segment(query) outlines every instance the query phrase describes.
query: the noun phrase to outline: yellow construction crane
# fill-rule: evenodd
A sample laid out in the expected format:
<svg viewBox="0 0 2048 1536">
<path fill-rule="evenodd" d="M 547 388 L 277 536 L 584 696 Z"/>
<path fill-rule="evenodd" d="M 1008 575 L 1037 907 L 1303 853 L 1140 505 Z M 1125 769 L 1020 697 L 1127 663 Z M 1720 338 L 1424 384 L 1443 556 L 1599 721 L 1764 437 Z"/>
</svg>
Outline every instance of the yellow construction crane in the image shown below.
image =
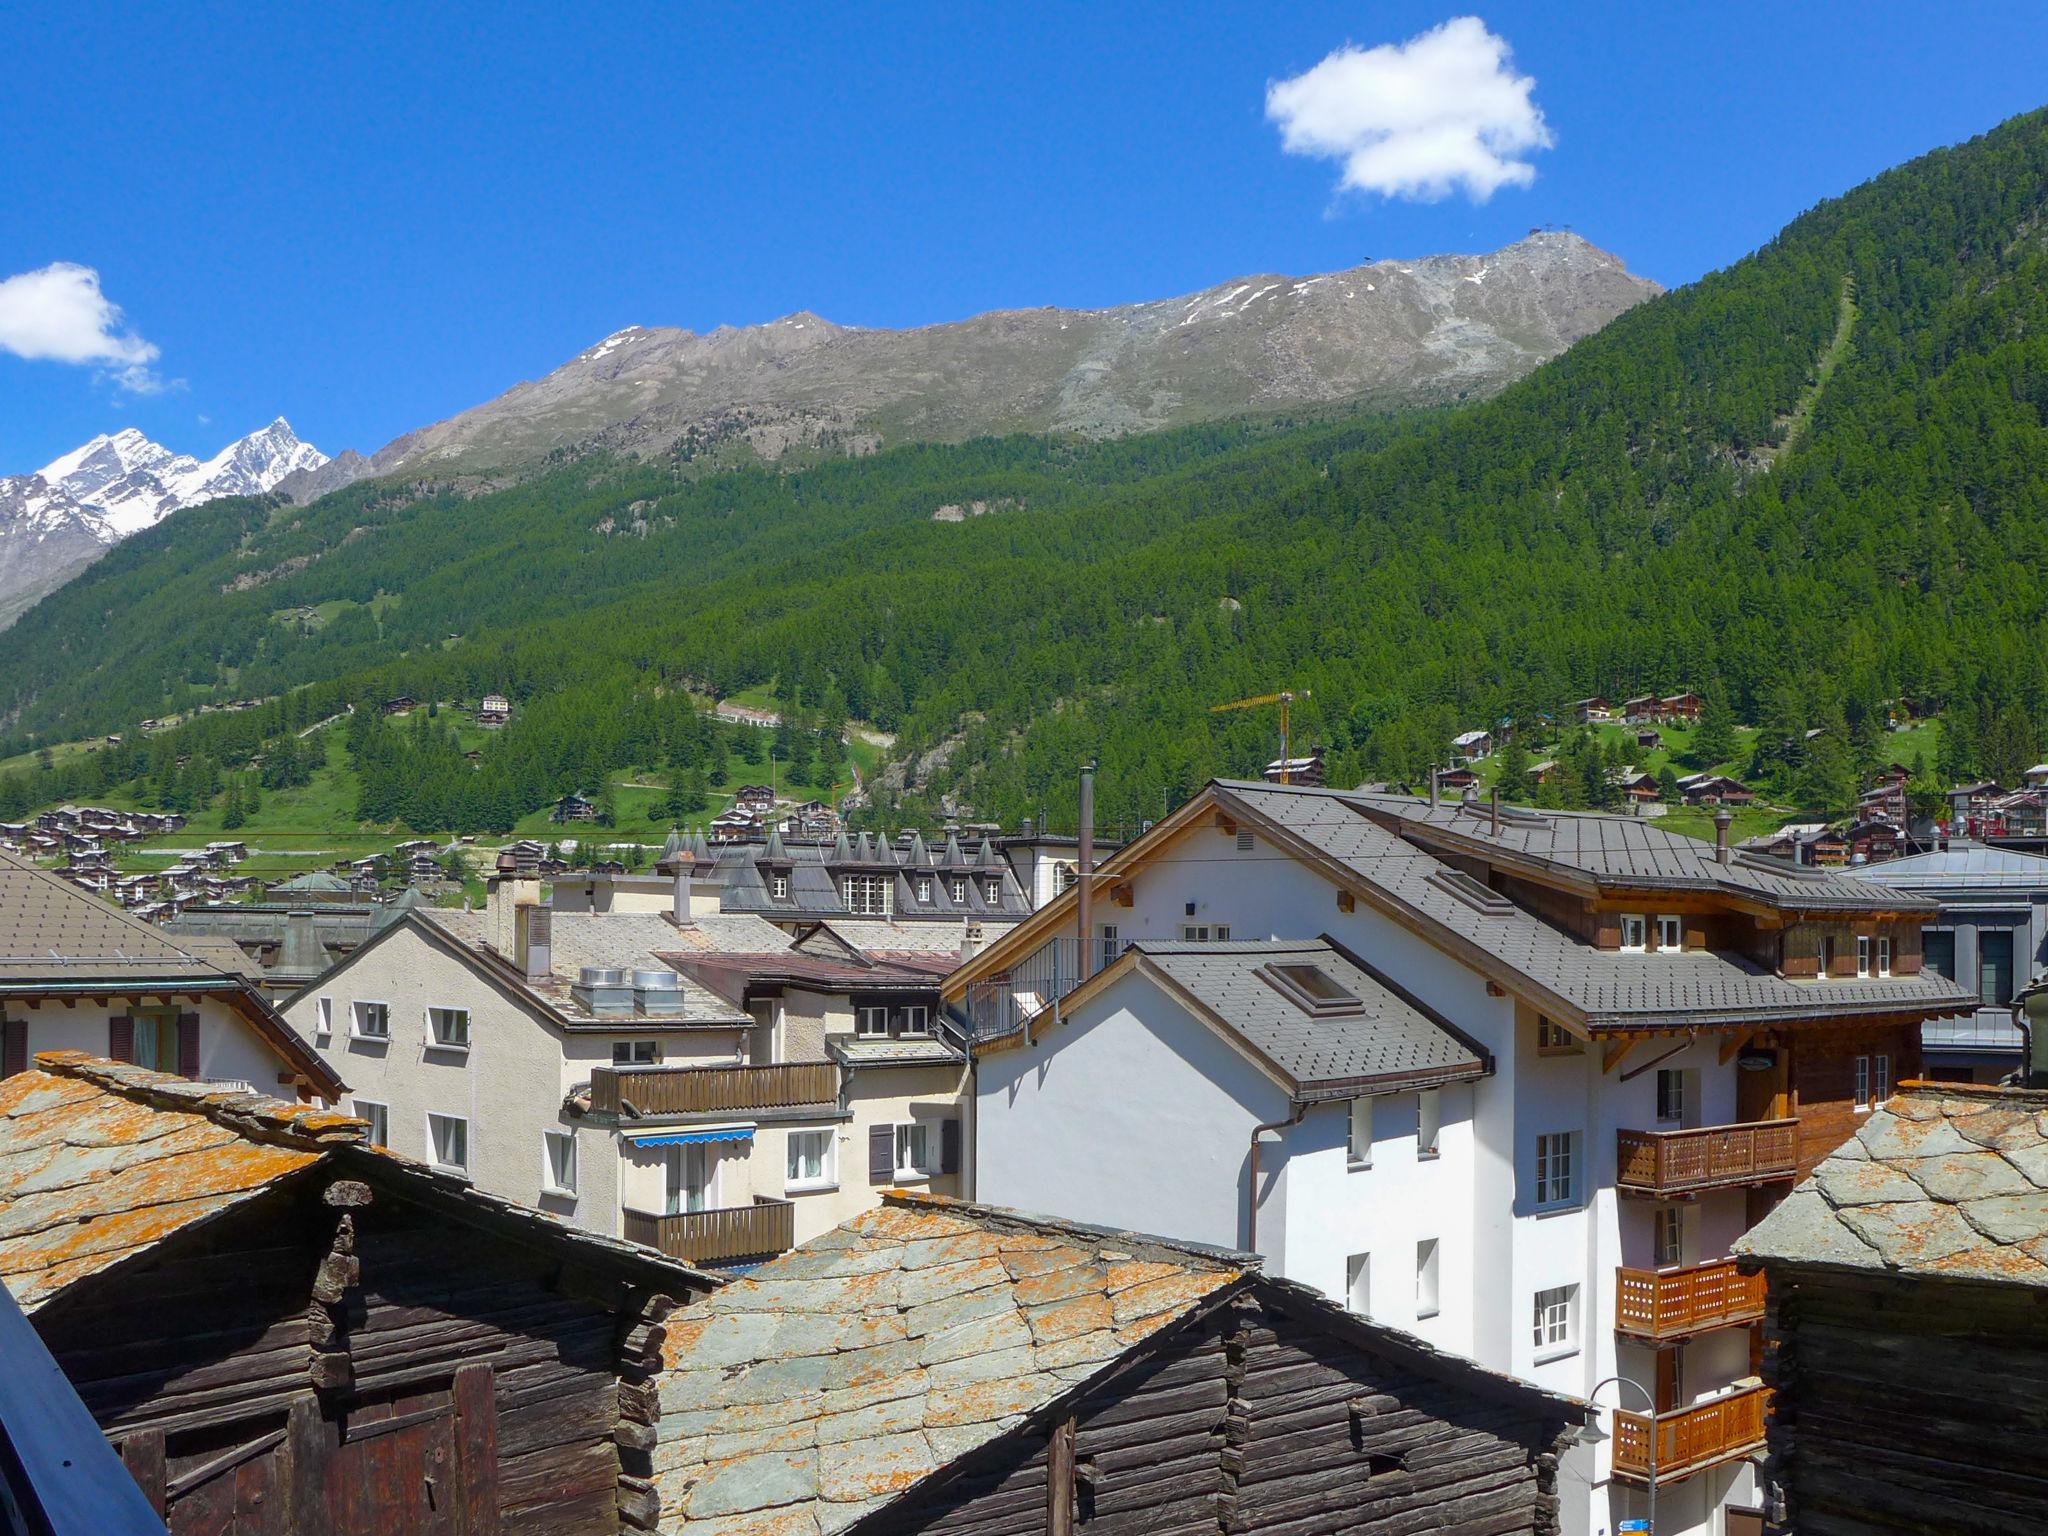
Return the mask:
<svg viewBox="0 0 2048 1536">
<path fill-rule="evenodd" d="M 1289 767 L 1289 711 L 1293 700 L 1310 698 L 1310 690 L 1285 690 L 1210 707 L 1211 714 L 1249 709 L 1277 703 L 1279 707 L 1281 744 L 1280 758 L 1281 766 L 1280 782 L 1284 784 L 1291 782 Z"/>
</svg>

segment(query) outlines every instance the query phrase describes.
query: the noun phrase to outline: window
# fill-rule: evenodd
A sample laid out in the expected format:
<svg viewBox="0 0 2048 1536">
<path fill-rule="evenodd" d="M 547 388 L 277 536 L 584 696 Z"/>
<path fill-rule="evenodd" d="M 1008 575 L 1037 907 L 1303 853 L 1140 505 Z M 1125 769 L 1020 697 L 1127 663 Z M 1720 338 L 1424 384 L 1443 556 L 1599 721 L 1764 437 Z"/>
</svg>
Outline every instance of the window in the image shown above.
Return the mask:
<svg viewBox="0 0 2048 1536">
<path fill-rule="evenodd" d="M 1578 1038 L 1546 1016 L 1539 1015 L 1537 1019 L 1536 1045 L 1539 1054 L 1577 1054 L 1582 1047 Z"/>
<path fill-rule="evenodd" d="M 1076 868 L 1072 863 L 1058 862 L 1052 866 L 1052 889 L 1055 897 L 1063 893 L 1075 884 L 1078 878 Z"/>
<path fill-rule="evenodd" d="M 1251 831 L 1240 829 L 1235 833 L 1235 851 L 1244 852 L 1252 851 L 1254 847 L 1254 835 Z"/>
<path fill-rule="evenodd" d="M 611 1052 L 612 1063 L 616 1066 L 656 1065 L 661 1060 L 659 1042 L 651 1040 L 638 1041 L 616 1041 L 612 1043 Z"/>
<path fill-rule="evenodd" d="M 830 1129 L 790 1131 L 787 1137 L 785 1193 L 830 1188 L 836 1183 L 833 1159 L 835 1136 Z"/>
<path fill-rule="evenodd" d="M 1351 1168 L 1370 1168 L 1372 1156 L 1372 1099 L 1361 1097 L 1349 1100 L 1349 1120 L 1347 1138 L 1347 1159 Z"/>
<path fill-rule="evenodd" d="M 931 902 L 933 893 L 933 882 L 930 876 L 918 876 L 915 882 L 915 899 L 922 904 L 927 904 Z"/>
<path fill-rule="evenodd" d="M 359 1038 L 382 1040 L 389 1039 L 389 1005 L 381 1002 L 356 1001 L 351 1004 L 352 1034 Z"/>
<path fill-rule="evenodd" d="M 1620 947 L 1624 950 L 1641 951 L 1646 949 L 1647 922 L 1644 916 L 1637 914 L 1625 914 L 1620 917 Z"/>
<path fill-rule="evenodd" d="M 898 1176 L 919 1177 L 928 1176 L 931 1171 L 930 1140 L 929 1127 L 923 1123 L 913 1122 L 897 1126 L 896 1136 Z"/>
<path fill-rule="evenodd" d="M 1206 943 L 1212 940 L 1219 942 L 1228 942 L 1231 932 L 1227 925 L 1212 926 L 1208 925 L 1183 925 L 1181 932 L 1183 941 L 1188 942 Z"/>
<path fill-rule="evenodd" d="M 470 1042 L 470 1017 L 467 1009 L 434 1007 L 427 1010 L 431 1042 L 435 1047 L 466 1050 Z"/>
<path fill-rule="evenodd" d="M 843 891 L 845 903 L 851 913 L 858 916 L 886 916 L 890 914 L 892 881 L 889 876 L 870 874 L 843 876 Z"/>
<path fill-rule="evenodd" d="M 1657 948 L 1661 951 L 1680 951 L 1683 947 L 1683 919 L 1676 915 L 1660 915 L 1656 920 Z"/>
<path fill-rule="evenodd" d="M 133 1016 L 133 1065 L 150 1070 L 177 1075 L 179 1069 L 177 1014 L 164 1012 L 136 1012 Z"/>
<path fill-rule="evenodd" d="M 1362 1000 L 1321 967 L 1311 963 L 1277 963 L 1263 966 L 1256 974 L 1301 1011 L 1315 1017 L 1330 1017 L 1357 1013 L 1363 1010 Z"/>
<path fill-rule="evenodd" d="M 1944 931 L 1927 930 L 1923 934 L 1923 967 L 1930 970 L 1951 981 L 1956 980 L 1956 936 L 1952 930 Z"/>
<path fill-rule="evenodd" d="M 965 877 L 957 876 L 949 879 L 949 889 L 950 899 L 956 904 L 965 902 L 967 894 L 967 881 Z"/>
<path fill-rule="evenodd" d="M 568 1130 L 544 1130 L 543 1135 L 544 1150 L 543 1193 L 573 1196 L 577 1190 L 576 1133 Z"/>
<path fill-rule="evenodd" d="M 1370 1316 L 1370 1254 L 1357 1254 L 1348 1257 L 1346 1271 L 1346 1303 L 1350 1311 L 1361 1316 Z"/>
<path fill-rule="evenodd" d="M 1658 1069 L 1656 1084 L 1656 1115 L 1660 1122 L 1683 1123 L 1686 1117 L 1687 1102 L 1686 1089 L 1686 1072 L 1681 1069 Z"/>
<path fill-rule="evenodd" d="M 1659 1269 L 1683 1265 L 1684 1212 L 1681 1206 L 1659 1206 L 1655 1208 L 1653 1220 L 1653 1265 Z"/>
<path fill-rule="evenodd" d="M 1540 1210 L 1572 1205 L 1575 1198 L 1574 1150 L 1577 1132 L 1539 1134 L 1536 1138 L 1535 1161 L 1535 1204 Z"/>
<path fill-rule="evenodd" d="M 434 1162 L 446 1169 L 465 1172 L 468 1168 L 467 1121 L 462 1118 L 429 1113 L 428 1118 L 429 1142 Z"/>
<path fill-rule="evenodd" d="M 769 880 L 771 898 L 775 900 L 785 900 L 789 897 L 790 887 L 789 873 L 779 870 L 772 873 Z"/>
<path fill-rule="evenodd" d="M 326 1041 L 331 1037 L 333 1014 L 333 999 L 329 997 L 320 997 L 316 1003 L 315 1025 L 316 1041 Z"/>
<path fill-rule="evenodd" d="M 2008 1006 L 2013 995 L 2013 966 L 2014 944 L 2012 931 L 1980 928 L 1978 932 L 1980 1000 L 1987 1005 Z"/>
<path fill-rule="evenodd" d="M 1438 1089 L 1425 1089 L 1418 1093 L 1417 1159 L 1431 1159 L 1438 1156 L 1440 1127 L 1440 1095 Z"/>
<path fill-rule="evenodd" d="M 364 1121 L 368 1127 L 368 1140 L 372 1146 L 389 1147 L 389 1112 L 386 1104 L 355 1098 L 352 1102 L 352 1111 L 355 1117 Z"/>
<path fill-rule="evenodd" d="M 888 1034 L 888 1009 L 881 1005 L 864 1005 L 856 1008 L 856 1035 L 863 1038 L 885 1038 Z"/>
<path fill-rule="evenodd" d="M 1416 1315 L 1418 1319 L 1437 1316 L 1439 1309 L 1439 1242 L 1435 1239 L 1418 1241 L 1416 1255 Z"/>
<path fill-rule="evenodd" d="M 1535 1292 L 1533 1311 L 1533 1341 L 1538 1362 L 1571 1353 L 1576 1347 L 1576 1321 L 1578 1286 L 1568 1285 Z"/>
<path fill-rule="evenodd" d="M 1835 964 L 1836 942 L 1834 935 L 1822 935 L 1818 942 L 1818 975 L 1825 980 L 1833 974 Z"/>
<path fill-rule="evenodd" d="M 1891 1096 L 1891 1066 L 1888 1054 L 1878 1054 L 1873 1057 L 1874 1093 L 1875 1102 L 1881 1104 Z"/>
<path fill-rule="evenodd" d="M 983 886 L 983 892 L 985 903 L 995 905 L 1000 903 L 1002 892 L 1002 882 L 1000 877 L 992 876 L 984 879 Z"/>
<path fill-rule="evenodd" d="M 1890 977 L 1892 973 L 1892 939 L 1888 936 L 1880 936 L 1877 940 L 1877 974 L 1881 977 Z"/>
<path fill-rule="evenodd" d="M 715 1155 L 712 1148 L 704 1143 L 665 1148 L 665 1214 L 674 1215 L 705 1211 L 710 1207 L 715 1175 Z"/>
<path fill-rule="evenodd" d="M 1101 924 L 1098 931 L 1099 943 L 1099 957 L 1098 968 L 1106 968 L 1116 960 L 1121 952 L 1118 928 L 1113 924 Z"/>
<path fill-rule="evenodd" d="M 907 1036 L 924 1036 L 929 1034 L 929 1008 L 925 1005 L 911 1005 L 904 1009 L 902 1015 L 902 1033 Z"/>
<path fill-rule="evenodd" d="M 1856 938 L 1856 973 L 1858 977 L 1869 977 L 1872 973 L 1872 951 L 1873 941 L 1871 936 L 1858 934 Z"/>
</svg>

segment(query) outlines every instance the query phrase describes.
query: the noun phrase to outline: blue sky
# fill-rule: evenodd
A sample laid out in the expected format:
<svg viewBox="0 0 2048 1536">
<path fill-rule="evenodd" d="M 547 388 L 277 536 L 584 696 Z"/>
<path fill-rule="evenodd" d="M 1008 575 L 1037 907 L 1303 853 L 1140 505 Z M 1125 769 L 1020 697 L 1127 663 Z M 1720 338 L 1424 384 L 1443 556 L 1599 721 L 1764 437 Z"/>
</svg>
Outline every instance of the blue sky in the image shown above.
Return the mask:
<svg viewBox="0 0 2048 1536">
<path fill-rule="evenodd" d="M 0 18 L 9 71 L 0 113 L 0 280 L 64 263 L 94 270 L 129 339 L 127 360 L 68 363 L 0 353 L 0 474 L 30 469 L 97 432 L 128 424 L 202 457 L 281 412 L 321 448 L 366 450 L 537 375 L 623 325 L 751 323 L 807 308 L 844 323 L 907 326 L 1004 306 L 1099 305 L 1170 295 L 1259 270 L 1301 274 L 1387 256 L 1495 248 L 1540 224 L 1566 224 L 1667 285 L 1725 266 L 1806 207 L 1924 149 L 1965 138 L 2048 99 L 2048 9 L 2030 4 L 1699 5 L 1487 4 L 1469 9 L 1512 53 L 1550 146 L 1518 151 L 1534 180 L 1430 201 L 1338 190 L 1341 160 L 1285 152 L 1266 92 L 1344 46 L 1399 44 L 1466 11 L 1410 3 L 1190 4 L 901 7 L 12 5 Z"/>
</svg>

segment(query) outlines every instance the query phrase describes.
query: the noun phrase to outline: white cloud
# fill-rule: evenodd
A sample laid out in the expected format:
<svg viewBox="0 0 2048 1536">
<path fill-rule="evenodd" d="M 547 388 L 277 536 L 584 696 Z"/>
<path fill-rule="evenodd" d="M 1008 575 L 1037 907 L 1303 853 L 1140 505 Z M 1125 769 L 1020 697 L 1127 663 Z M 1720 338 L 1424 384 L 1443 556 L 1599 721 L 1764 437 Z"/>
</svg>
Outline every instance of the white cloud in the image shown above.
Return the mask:
<svg viewBox="0 0 2048 1536">
<path fill-rule="evenodd" d="M 98 365 L 124 389 L 137 393 L 158 393 L 166 384 L 150 367 L 159 357 L 159 348 L 122 326 L 122 310 L 102 293 L 98 271 L 75 263 L 57 262 L 43 268 L 0 279 L 0 350 L 27 359 Z"/>
<path fill-rule="evenodd" d="M 1280 126 L 1286 152 L 1341 161 L 1340 189 L 1434 202 L 1458 191 L 1482 203 L 1502 186 L 1528 186 L 1536 173 L 1525 157 L 1554 143 L 1541 109 L 1533 99 L 1534 78 L 1514 72 L 1509 46 L 1474 16 L 1454 18 L 1401 44 L 1362 48 L 1348 43 L 1297 77 L 1268 84 L 1266 116 Z"/>
</svg>

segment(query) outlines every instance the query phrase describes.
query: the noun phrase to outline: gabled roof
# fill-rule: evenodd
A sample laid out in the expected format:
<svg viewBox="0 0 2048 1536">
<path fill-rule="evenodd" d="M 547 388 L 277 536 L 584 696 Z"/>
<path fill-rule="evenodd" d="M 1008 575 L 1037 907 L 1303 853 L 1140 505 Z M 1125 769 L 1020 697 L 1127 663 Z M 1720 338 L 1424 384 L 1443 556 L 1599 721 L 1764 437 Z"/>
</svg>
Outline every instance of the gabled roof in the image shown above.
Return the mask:
<svg viewBox="0 0 2048 1536">
<path fill-rule="evenodd" d="M 1259 1276 L 1257 1257 L 894 1190 L 876 1208 L 759 1268 L 667 1321 L 654 1478 L 670 1536 L 807 1535 L 842 1531 L 1013 1432 L 1042 1441 L 1042 1424 L 1153 1341 L 1200 1319 L 1248 1289 L 1283 1297 L 1289 1312 L 1448 1383 L 1579 1422 L 1584 1407 L 1434 1350 L 1419 1339 L 1347 1314 L 1307 1288 Z"/>
<path fill-rule="evenodd" d="M 1128 974 L 1144 975 L 1195 1010 L 1283 1080 L 1298 1099 L 1388 1092 L 1480 1077 L 1491 1071 L 1491 1057 L 1476 1041 L 1328 939 L 1304 941 L 1189 943 L 1140 941 L 1064 1001 L 1060 1014 L 1069 1019 L 1085 1014 L 1089 1000 Z M 1287 977 L 1309 970 L 1356 1001 L 1355 1009 L 1339 1003 L 1328 1012 L 1312 1013 L 1287 989 Z"/>
<path fill-rule="evenodd" d="M 2048 1092 L 1945 1083 L 1915 1083 L 1879 1107 L 1776 1208 L 1733 1246 L 1737 1256 L 1766 1262 L 2048 1288 Z"/>
<path fill-rule="evenodd" d="M 1948 887 L 2036 889 L 2048 891 L 2048 858 L 1985 845 L 1956 843 L 1946 849 L 1898 858 L 1876 865 L 1856 866 L 1847 871 L 1850 877 L 1918 892 Z"/>
<path fill-rule="evenodd" d="M 216 960 L 198 957 L 166 935 L 162 930 L 24 860 L 0 852 L 0 985 L 30 990 L 39 982 L 78 984 L 101 981 L 221 977 L 225 974 Z"/>
</svg>

